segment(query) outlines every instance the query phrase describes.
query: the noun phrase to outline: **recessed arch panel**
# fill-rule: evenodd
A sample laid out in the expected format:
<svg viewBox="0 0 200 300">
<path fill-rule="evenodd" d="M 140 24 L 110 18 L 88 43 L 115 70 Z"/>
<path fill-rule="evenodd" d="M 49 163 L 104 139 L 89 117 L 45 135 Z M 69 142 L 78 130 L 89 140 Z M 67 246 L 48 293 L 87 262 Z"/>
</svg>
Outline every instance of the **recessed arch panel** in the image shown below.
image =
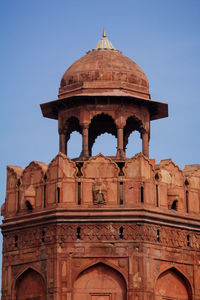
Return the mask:
<svg viewBox="0 0 200 300">
<path fill-rule="evenodd" d="M 29 268 L 21 274 L 18 278 L 16 282 L 16 300 L 45 300 L 45 290 L 46 292 L 45 283 L 43 277 L 37 272 L 31 268 Z"/>
<path fill-rule="evenodd" d="M 126 300 L 126 284 L 124 279 L 120 273 L 114 269 L 102 263 L 97 264 L 92 266 L 88 268 L 82 272 L 80 274 L 74 283 L 73 296 L 73 300 L 114 300 Z"/>
<path fill-rule="evenodd" d="M 155 299 L 158 300 L 192 300 L 192 292 L 191 287 L 189 282 L 184 275 L 174 268 L 170 268 L 161 274 L 158 278 L 156 284 L 155 292 L 156 296 Z"/>
</svg>

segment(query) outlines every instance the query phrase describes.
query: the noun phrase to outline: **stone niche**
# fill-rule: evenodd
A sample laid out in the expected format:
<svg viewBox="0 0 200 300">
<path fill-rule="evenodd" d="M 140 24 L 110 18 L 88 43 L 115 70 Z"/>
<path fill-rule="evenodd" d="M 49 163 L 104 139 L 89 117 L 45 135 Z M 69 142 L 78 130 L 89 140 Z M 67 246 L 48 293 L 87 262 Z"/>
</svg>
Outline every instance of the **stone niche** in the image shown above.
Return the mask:
<svg viewBox="0 0 200 300">
<path fill-rule="evenodd" d="M 124 175 L 124 201 L 127 205 L 136 206 L 141 205 L 139 204 L 144 203 L 147 205 L 154 205 L 155 197 L 155 179 L 154 181 L 155 174 L 154 167 L 148 158 L 146 158 L 141 152 L 133 158 L 127 160 L 123 169 Z"/>
<path fill-rule="evenodd" d="M 53 159 L 49 165 L 47 170 L 46 189 L 46 206 L 53 206 L 57 204 L 61 207 L 67 204 L 70 205 L 74 205 L 76 202 L 76 181 L 77 169 L 76 164 L 65 155 L 59 152 L 57 156 Z"/>
<path fill-rule="evenodd" d="M 86 162 L 84 164 L 82 168 L 82 175 L 83 173 L 82 182 L 82 193 L 83 205 L 90 205 L 94 204 L 101 205 L 107 204 L 108 205 L 116 205 L 118 202 L 118 179 L 119 169 L 115 162 L 109 158 L 105 157 L 101 154 L 91 158 Z"/>
</svg>

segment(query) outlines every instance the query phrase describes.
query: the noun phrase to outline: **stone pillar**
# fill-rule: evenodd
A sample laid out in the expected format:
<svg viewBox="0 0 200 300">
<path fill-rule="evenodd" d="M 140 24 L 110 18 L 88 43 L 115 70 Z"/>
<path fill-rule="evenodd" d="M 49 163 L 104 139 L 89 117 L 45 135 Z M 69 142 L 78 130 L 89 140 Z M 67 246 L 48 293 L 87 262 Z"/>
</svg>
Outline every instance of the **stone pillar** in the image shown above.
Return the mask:
<svg viewBox="0 0 200 300">
<path fill-rule="evenodd" d="M 142 134 L 142 151 L 144 155 L 144 156 L 149 157 L 149 141 L 148 134 L 149 133 L 145 132 L 143 133 Z"/>
<path fill-rule="evenodd" d="M 67 155 L 67 151 L 66 138 L 65 133 L 66 132 L 63 131 L 59 132 L 59 151 L 62 152 L 62 153 Z"/>
<path fill-rule="evenodd" d="M 125 155 L 123 147 L 123 128 L 118 127 L 117 130 L 117 158 L 122 159 L 126 158 L 125 157 Z"/>
<path fill-rule="evenodd" d="M 88 131 L 89 125 L 87 124 L 83 124 L 82 127 L 82 148 L 81 157 L 83 158 L 87 158 L 89 157 L 88 142 L 88 133 L 89 129 Z"/>
</svg>

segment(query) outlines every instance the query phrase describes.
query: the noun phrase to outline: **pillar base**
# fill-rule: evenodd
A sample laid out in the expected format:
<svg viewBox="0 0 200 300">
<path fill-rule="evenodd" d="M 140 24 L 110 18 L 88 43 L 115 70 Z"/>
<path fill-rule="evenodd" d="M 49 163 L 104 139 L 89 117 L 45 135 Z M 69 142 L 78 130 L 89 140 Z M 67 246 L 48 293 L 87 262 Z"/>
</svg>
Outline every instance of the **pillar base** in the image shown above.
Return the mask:
<svg viewBox="0 0 200 300">
<path fill-rule="evenodd" d="M 79 158 L 82 160 L 86 160 L 90 157 L 89 154 L 90 153 L 85 153 L 82 151 Z"/>
<path fill-rule="evenodd" d="M 118 158 L 116 159 L 125 160 L 125 153 L 123 149 L 118 149 L 117 152 L 116 156 Z"/>
</svg>

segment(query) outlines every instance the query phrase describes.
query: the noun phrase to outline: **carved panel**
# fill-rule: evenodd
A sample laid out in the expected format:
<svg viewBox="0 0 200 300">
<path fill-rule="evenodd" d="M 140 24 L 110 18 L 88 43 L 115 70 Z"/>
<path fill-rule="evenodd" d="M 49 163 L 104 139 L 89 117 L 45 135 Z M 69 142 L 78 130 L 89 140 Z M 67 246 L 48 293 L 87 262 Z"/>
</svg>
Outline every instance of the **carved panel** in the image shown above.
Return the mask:
<svg viewBox="0 0 200 300">
<path fill-rule="evenodd" d="M 45 163 L 33 161 L 24 169 L 22 177 L 22 185 L 25 186 L 34 185 L 39 184 L 44 182 L 44 175 L 47 169 L 47 165 Z"/>
<path fill-rule="evenodd" d="M 142 177 L 146 179 L 153 179 L 154 177 L 154 170 L 153 166 L 150 161 L 150 160 L 145 157 L 142 153 L 139 153 L 139 154 L 132 158 L 126 161 L 125 165 L 123 169 L 125 176 L 129 178 L 140 178 Z"/>
<path fill-rule="evenodd" d="M 82 168 L 82 172 L 84 177 L 89 178 L 113 178 L 118 176 L 119 170 L 118 166 L 109 158 L 105 157 L 101 154 L 96 155 L 98 156 L 92 157 L 86 162 L 85 162 L 83 167 Z"/>
<path fill-rule="evenodd" d="M 32 247 L 38 247 L 43 244 L 78 242 L 88 242 L 111 241 L 109 242 L 120 241 L 149 242 L 167 246 L 192 249 L 200 249 L 200 233 L 185 230 L 147 224 L 131 223 L 115 223 L 111 224 L 103 223 L 97 223 L 81 224 L 77 223 L 75 224 L 68 224 L 48 225 L 44 227 L 38 227 L 13 233 L 4 233 L 3 253 L 7 253 L 9 251 L 15 251 L 19 249 L 24 249 Z"/>
<path fill-rule="evenodd" d="M 157 165 L 156 166 L 156 170 L 159 170 L 162 176 L 161 181 L 171 185 L 182 186 L 184 185 L 184 180 L 183 171 L 170 159 L 165 159 L 167 160 L 163 160 Z"/>
<path fill-rule="evenodd" d="M 68 158 L 67 156 L 60 152 L 59 152 L 56 157 L 52 160 L 48 167 L 47 174 L 47 180 L 54 180 L 66 178 L 73 178 L 75 177 L 77 173 L 77 169 L 75 163 Z"/>
</svg>

